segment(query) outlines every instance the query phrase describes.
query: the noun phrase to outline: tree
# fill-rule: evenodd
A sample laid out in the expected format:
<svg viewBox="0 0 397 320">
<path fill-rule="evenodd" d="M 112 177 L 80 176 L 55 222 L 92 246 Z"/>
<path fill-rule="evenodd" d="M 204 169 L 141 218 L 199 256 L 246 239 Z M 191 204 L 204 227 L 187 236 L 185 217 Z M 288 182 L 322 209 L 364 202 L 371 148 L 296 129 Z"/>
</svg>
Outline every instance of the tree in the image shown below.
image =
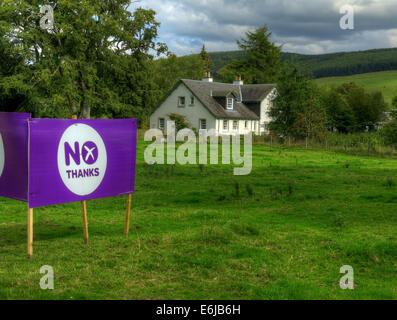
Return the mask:
<svg viewBox="0 0 397 320">
<path fill-rule="evenodd" d="M 323 103 L 326 108 L 328 119 L 327 126 L 331 131 L 336 130 L 342 133 L 349 133 L 354 131 L 355 125 L 355 119 L 353 111 L 350 107 L 345 97 L 341 94 L 334 88 L 324 91 L 322 99 Z"/>
<path fill-rule="evenodd" d="M 308 100 L 303 104 L 301 113 L 300 111 L 297 117 L 295 123 L 293 124 L 292 133 L 296 136 L 304 137 L 310 139 L 316 138 L 317 139 L 322 139 L 326 132 L 326 120 L 327 118 L 325 108 L 321 105 L 321 100 L 317 97 L 310 96 Z"/>
<path fill-rule="evenodd" d="M 271 35 L 266 25 L 264 27 L 257 29 L 253 32 L 246 32 L 246 39 L 241 39 L 241 41 L 237 41 L 238 46 L 245 54 L 245 58 L 242 60 L 234 60 L 219 71 L 220 75 L 225 82 L 232 82 L 237 74 L 241 74 L 243 77 L 245 82 L 250 84 L 273 83 L 277 82 L 282 65 L 281 58 L 281 48 L 270 41 Z"/>
<path fill-rule="evenodd" d="M 148 117 L 153 109 L 157 107 L 162 98 L 170 92 L 180 79 L 186 79 L 201 80 L 206 69 L 205 68 L 204 62 L 198 54 L 179 57 L 170 53 L 167 58 L 166 56 L 151 62 L 150 73 L 149 78 L 151 79 L 152 87 L 150 93 L 152 100 L 151 104 L 146 110 L 146 117 Z"/>
<path fill-rule="evenodd" d="M 397 110 L 397 95 L 395 95 L 392 99 L 392 109 L 393 109 Z"/>
<path fill-rule="evenodd" d="M 14 71 L 1 79 L 0 83 L 4 96 L 17 94 L 23 97 L 19 107 L 38 116 L 69 116 L 76 113 L 82 118 L 90 118 L 91 114 L 97 117 L 104 117 L 123 114 L 123 110 L 135 110 L 129 113 L 139 114 L 146 98 L 144 93 L 150 85 L 147 80 L 148 65 L 154 54 L 160 54 L 166 51 L 165 45 L 156 41 L 159 24 L 155 19 L 155 11 L 139 8 L 132 12 L 128 11 L 132 0 L 90 0 L 86 1 L 72 0 L 46 1 L 54 7 L 54 25 L 47 30 L 41 28 L 39 23 L 41 18 L 40 7 L 44 1 L 32 0 L 3 2 L 0 8 L 1 31 L 11 56 L 21 57 Z"/>
<path fill-rule="evenodd" d="M 278 95 L 270 109 L 269 114 L 272 120 L 269 125 L 269 129 L 273 131 L 280 136 L 302 136 L 302 132 L 296 129 L 298 117 L 302 118 L 302 116 L 310 111 L 303 108 L 308 105 L 308 101 L 316 101 L 310 107 L 310 109 L 319 107 L 319 111 L 323 112 L 317 97 L 319 93 L 314 83 L 310 82 L 299 70 L 297 66 L 291 63 L 287 63 L 282 69 L 277 86 Z"/>
<path fill-rule="evenodd" d="M 214 64 L 211 58 L 207 52 L 204 44 L 203 46 L 200 55 L 201 58 L 204 63 L 205 72 L 211 71 L 214 66 Z"/>
<path fill-rule="evenodd" d="M 352 82 L 341 85 L 335 90 L 342 95 L 347 102 L 354 115 L 355 122 L 354 131 L 371 131 L 375 130 L 379 123 L 384 120 L 385 111 L 387 110 L 387 105 L 384 100 L 382 93 L 378 92 L 369 93 L 363 88 Z"/>
</svg>

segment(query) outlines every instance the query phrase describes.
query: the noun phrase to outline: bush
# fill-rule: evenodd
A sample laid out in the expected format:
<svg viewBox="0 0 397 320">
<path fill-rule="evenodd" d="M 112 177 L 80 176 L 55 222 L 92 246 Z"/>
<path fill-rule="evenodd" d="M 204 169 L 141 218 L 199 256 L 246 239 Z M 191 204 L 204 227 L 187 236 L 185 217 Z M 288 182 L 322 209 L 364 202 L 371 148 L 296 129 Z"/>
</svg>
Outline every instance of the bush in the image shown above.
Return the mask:
<svg viewBox="0 0 397 320">
<path fill-rule="evenodd" d="M 175 127 L 177 131 L 179 131 L 186 128 L 190 128 L 190 124 L 187 121 L 185 116 L 173 113 L 169 114 L 168 115 L 169 119 L 175 122 Z"/>
</svg>

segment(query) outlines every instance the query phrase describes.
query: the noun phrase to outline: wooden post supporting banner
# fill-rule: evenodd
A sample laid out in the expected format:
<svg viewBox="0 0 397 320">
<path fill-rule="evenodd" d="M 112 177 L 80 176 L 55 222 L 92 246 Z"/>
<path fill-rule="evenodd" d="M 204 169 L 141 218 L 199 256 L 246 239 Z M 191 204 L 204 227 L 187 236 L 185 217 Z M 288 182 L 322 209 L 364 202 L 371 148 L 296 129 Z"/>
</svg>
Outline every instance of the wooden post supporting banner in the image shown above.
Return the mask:
<svg viewBox="0 0 397 320">
<path fill-rule="evenodd" d="M 88 227 L 87 214 L 86 201 L 81 201 L 81 207 L 82 215 L 83 227 L 84 239 L 84 243 L 87 244 L 88 242 Z M 72 115 L 72 119 L 75 120 L 79 119 L 78 118 L 78 116 L 76 115 Z"/>
<path fill-rule="evenodd" d="M 33 256 L 33 208 L 28 208 L 28 223 L 27 238 L 28 256 L 28 258 L 32 258 Z"/>
<path fill-rule="evenodd" d="M 81 201 L 82 218 L 83 224 L 84 239 L 84 243 L 87 244 L 88 242 L 88 227 L 87 216 L 86 201 Z"/>
<path fill-rule="evenodd" d="M 131 205 L 132 195 L 130 194 L 127 195 L 126 210 L 126 218 L 124 232 L 125 235 L 128 236 L 130 227 L 130 221 L 131 209 Z"/>
</svg>

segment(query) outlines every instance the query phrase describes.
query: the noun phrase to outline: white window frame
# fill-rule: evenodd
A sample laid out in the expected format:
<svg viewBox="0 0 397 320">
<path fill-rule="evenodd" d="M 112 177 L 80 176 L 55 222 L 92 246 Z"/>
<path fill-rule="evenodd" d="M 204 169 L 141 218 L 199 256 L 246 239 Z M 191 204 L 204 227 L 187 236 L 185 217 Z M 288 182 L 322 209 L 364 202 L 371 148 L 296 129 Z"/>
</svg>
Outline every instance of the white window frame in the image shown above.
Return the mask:
<svg viewBox="0 0 397 320">
<path fill-rule="evenodd" d="M 158 126 L 160 130 L 165 130 L 165 118 L 159 118 Z M 163 127 L 161 127 L 161 123 L 163 120 Z"/>
<path fill-rule="evenodd" d="M 229 121 L 227 120 L 223 120 L 223 131 L 228 131 L 229 127 Z M 225 127 L 226 124 L 226 129 Z"/>
<path fill-rule="evenodd" d="M 199 129 L 202 130 L 206 130 L 207 128 L 207 119 L 200 119 L 199 122 Z M 205 124 L 205 128 L 202 127 L 202 122 L 206 123 Z"/>
<path fill-rule="evenodd" d="M 234 99 L 232 98 L 226 98 L 226 109 L 229 110 L 233 110 L 234 106 Z"/>
<path fill-rule="evenodd" d="M 178 98 L 178 107 L 185 107 L 186 103 L 186 97 L 182 96 L 181 96 L 179 97 Z M 184 103 L 182 104 L 181 102 L 183 98 Z"/>
<path fill-rule="evenodd" d="M 245 129 L 248 129 L 249 125 L 249 121 L 245 120 Z"/>
<path fill-rule="evenodd" d="M 190 106 L 194 106 L 195 104 L 195 98 L 196 97 L 192 96 L 190 98 Z"/>
<path fill-rule="evenodd" d="M 233 120 L 233 131 L 238 131 L 239 129 L 239 121 L 237 120 Z"/>
</svg>

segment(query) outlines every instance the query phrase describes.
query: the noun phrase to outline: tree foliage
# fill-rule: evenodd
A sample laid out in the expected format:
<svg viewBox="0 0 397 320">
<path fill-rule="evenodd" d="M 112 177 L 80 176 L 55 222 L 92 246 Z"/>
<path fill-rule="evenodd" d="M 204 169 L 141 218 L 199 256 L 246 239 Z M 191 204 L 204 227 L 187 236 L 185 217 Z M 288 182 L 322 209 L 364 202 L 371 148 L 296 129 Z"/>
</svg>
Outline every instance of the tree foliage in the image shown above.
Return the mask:
<svg viewBox="0 0 397 320">
<path fill-rule="evenodd" d="M 315 55 L 312 54 L 308 55 L 284 52 L 281 53 L 281 61 L 294 61 L 300 65 L 304 73 L 318 78 L 336 76 L 346 76 L 365 73 L 393 70 L 397 70 L 397 48 L 391 48 L 389 49 L 377 49 L 365 51 L 353 52 L 344 52 Z M 216 76 L 223 67 L 229 64 L 234 60 L 243 60 L 247 57 L 243 50 L 234 51 L 214 52 L 209 53 L 215 66 L 211 70 Z"/>
<path fill-rule="evenodd" d="M 303 124 L 303 119 L 316 112 L 317 108 L 319 113 L 324 113 L 317 95 L 319 94 L 314 84 L 305 77 L 299 70 L 295 64 L 287 63 L 283 68 L 277 84 L 278 95 L 270 109 L 269 115 L 272 119 L 269 125 L 270 130 L 273 130 L 278 136 L 307 136 L 307 133 L 302 133 L 302 127 L 308 127 Z"/>
<path fill-rule="evenodd" d="M 204 44 L 200 53 L 200 57 L 202 60 L 204 64 L 205 72 L 211 71 L 214 66 L 214 64 L 209 54 L 208 54 L 206 50 L 205 46 Z"/>
<path fill-rule="evenodd" d="M 275 83 L 279 76 L 282 64 L 280 52 L 282 48 L 277 46 L 270 40 L 271 36 L 271 32 L 269 32 L 266 24 L 264 27 L 257 29 L 253 32 L 247 32 L 246 37 L 237 42 L 238 46 L 244 53 L 244 58 L 241 60 L 234 60 L 219 71 L 220 76 L 224 82 L 232 82 L 237 74 L 242 75 L 246 83 L 254 84 L 269 83 Z"/>
<path fill-rule="evenodd" d="M 387 122 L 380 131 L 381 136 L 384 138 L 386 143 L 389 144 L 397 144 L 397 95 L 393 98 L 392 103 L 392 108 L 390 114 L 389 112 L 390 121 Z"/>
<path fill-rule="evenodd" d="M 336 109 L 340 111 L 338 114 L 329 110 L 335 124 L 336 124 L 336 128 L 340 127 L 342 132 L 355 132 L 372 131 L 376 129 L 380 122 L 384 121 L 384 116 L 387 109 L 387 105 L 384 100 L 383 96 L 381 92 L 368 92 L 363 88 L 354 83 L 346 83 L 331 90 L 331 95 L 337 97 L 333 103 Z"/>
<path fill-rule="evenodd" d="M 165 45 L 156 41 L 159 24 L 155 19 L 155 11 L 138 8 L 134 12 L 128 11 L 132 0 L 61 0 L 55 1 L 23 0 L 19 1 L 4 1 L 0 9 L 2 48 L 5 47 L 8 61 L 14 59 L 15 65 L 10 73 L 4 70 L 0 81 L 2 100 L 1 110 L 7 108 L 7 97 L 14 97 L 15 109 L 29 111 L 38 116 L 56 117 L 78 114 L 83 118 L 88 118 L 92 115 L 96 117 L 114 117 L 140 114 L 146 103 L 151 86 L 147 81 L 148 68 L 153 55 L 165 52 Z M 41 15 L 39 6 L 48 4 L 54 7 L 54 27 L 48 30 L 40 28 Z"/>
</svg>

